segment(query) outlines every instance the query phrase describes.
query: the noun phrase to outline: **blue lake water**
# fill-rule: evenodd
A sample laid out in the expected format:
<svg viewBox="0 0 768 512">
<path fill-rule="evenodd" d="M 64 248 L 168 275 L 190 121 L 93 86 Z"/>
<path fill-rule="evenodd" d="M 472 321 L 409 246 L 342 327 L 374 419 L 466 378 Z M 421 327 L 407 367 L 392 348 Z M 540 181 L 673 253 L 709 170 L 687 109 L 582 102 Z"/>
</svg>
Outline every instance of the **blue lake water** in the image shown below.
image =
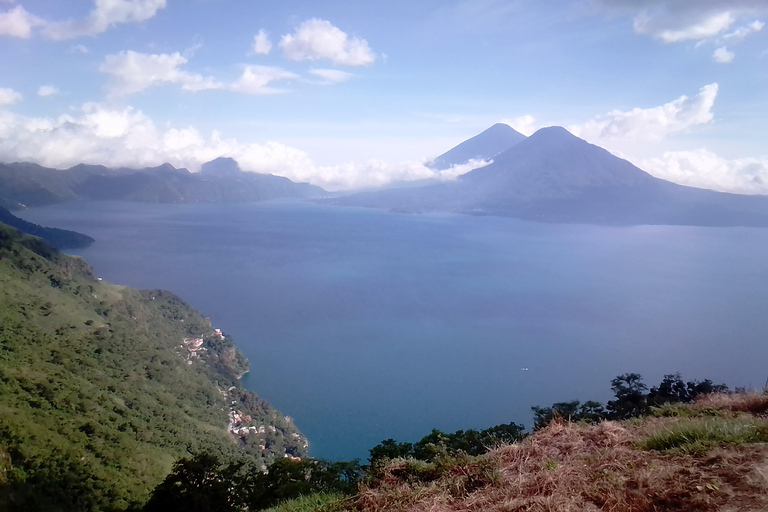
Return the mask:
<svg viewBox="0 0 768 512">
<path fill-rule="evenodd" d="M 449 431 L 513 422 L 531 424 L 530 406 L 575 399 L 610 399 L 610 378 L 625 372 L 640 372 L 649 384 L 658 383 L 664 373 L 682 372 L 684 378 L 708 378 L 734 386 L 761 388 L 768 376 L 768 229 L 659 226 L 615 227 L 540 224 L 502 218 L 447 215 L 406 215 L 296 203 L 175 205 L 97 202 L 59 205 L 25 211 L 21 216 L 34 222 L 85 232 L 98 240 L 92 247 L 71 252 L 86 257 L 103 279 L 140 288 L 164 288 L 176 292 L 233 337 L 252 364 L 245 384 L 291 417 L 310 440 L 312 455 L 333 459 L 366 458 L 368 449 L 387 437 L 414 442 L 434 428 Z"/>
</svg>

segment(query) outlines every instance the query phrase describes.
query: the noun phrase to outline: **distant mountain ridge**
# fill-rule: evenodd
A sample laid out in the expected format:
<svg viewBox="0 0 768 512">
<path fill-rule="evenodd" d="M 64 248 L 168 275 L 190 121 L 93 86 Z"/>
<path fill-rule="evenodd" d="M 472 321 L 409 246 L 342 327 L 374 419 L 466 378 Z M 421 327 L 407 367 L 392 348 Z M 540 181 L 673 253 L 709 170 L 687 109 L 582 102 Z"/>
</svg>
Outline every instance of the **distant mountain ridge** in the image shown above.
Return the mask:
<svg viewBox="0 0 768 512">
<path fill-rule="evenodd" d="M 461 165 L 473 160 L 489 160 L 509 149 L 526 138 L 523 134 L 521 134 L 506 124 L 498 123 L 481 133 L 463 142 L 439 156 L 432 162 L 431 167 L 437 170 L 444 170 L 456 165 Z"/>
<path fill-rule="evenodd" d="M 548 127 L 540 130 L 494 157 L 492 163 L 464 174 L 455 181 L 407 189 L 394 189 L 356 194 L 325 201 L 332 204 L 392 209 L 396 211 L 429 212 L 454 212 L 481 215 L 498 215 L 545 222 L 617 225 L 660 224 L 712 226 L 768 226 L 768 197 L 730 194 L 684 186 L 654 177 L 629 162 L 575 136 L 562 127 Z"/>
<path fill-rule="evenodd" d="M 19 218 L 14 215 L 6 208 L 0 206 L 0 222 L 15 228 L 24 233 L 39 237 L 44 240 L 53 247 L 57 249 L 76 248 L 85 247 L 96 241 L 93 238 L 84 234 L 73 231 L 55 228 L 45 227 L 27 221 Z"/>
<path fill-rule="evenodd" d="M 159 203 L 230 202 L 251 202 L 275 199 L 306 199 L 327 194 L 322 188 L 306 183 L 296 183 L 287 178 L 273 175 L 243 172 L 233 159 L 220 158 L 203 165 L 203 172 L 192 173 L 182 167 L 178 169 L 167 163 L 160 166 L 140 169 L 124 168 L 109 168 L 99 165 L 80 164 L 65 170 L 57 170 L 30 163 L 0 164 L 0 205 L 10 209 L 40 206 L 80 200 L 118 200 Z"/>
</svg>

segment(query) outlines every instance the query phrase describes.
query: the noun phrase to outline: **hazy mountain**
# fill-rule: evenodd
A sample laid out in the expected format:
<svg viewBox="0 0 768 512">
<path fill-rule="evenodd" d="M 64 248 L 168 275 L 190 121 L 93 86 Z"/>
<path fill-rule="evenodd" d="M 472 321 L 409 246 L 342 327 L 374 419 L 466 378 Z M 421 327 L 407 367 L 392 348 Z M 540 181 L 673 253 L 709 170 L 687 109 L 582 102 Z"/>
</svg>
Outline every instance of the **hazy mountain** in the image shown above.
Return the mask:
<svg viewBox="0 0 768 512">
<path fill-rule="evenodd" d="M 608 224 L 673 224 L 715 226 L 743 225 L 748 226 L 768 226 L 768 197 L 728 194 L 679 185 L 654 177 L 630 163 L 571 134 L 561 126 L 542 129 L 495 157 L 493 163 L 460 176 L 457 181 L 411 189 L 398 189 L 354 195 L 330 201 L 336 204 L 352 205 L 394 209 L 398 211 L 442 211 L 507 216 L 539 221 Z"/>
<path fill-rule="evenodd" d="M 481 133 L 465 141 L 436 158 L 430 166 L 438 170 L 447 169 L 454 165 L 464 164 L 473 159 L 489 160 L 525 139 L 526 137 L 504 123 L 497 123 Z"/>
<path fill-rule="evenodd" d="M 78 200 L 117 200 L 170 203 L 209 202 L 249 202 L 289 198 L 302 199 L 325 195 L 324 189 L 305 183 L 295 183 L 283 177 L 241 171 L 237 163 L 230 158 L 220 158 L 204 164 L 201 173 L 192 173 L 185 169 L 178 169 L 167 163 L 157 167 L 139 169 L 125 168 L 108 168 L 103 166 L 81 164 L 66 170 L 49 169 L 35 164 L 24 163 L 0 164 L 0 204 L 10 208 L 38 206 Z"/>
<path fill-rule="evenodd" d="M 55 248 L 60 249 L 85 247 L 91 244 L 95 241 L 92 237 L 74 231 L 45 227 L 27 221 L 19 218 L 14 215 L 6 208 L 0 206 L 0 222 L 15 228 L 24 233 L 39 237 Z"/>
</svg>

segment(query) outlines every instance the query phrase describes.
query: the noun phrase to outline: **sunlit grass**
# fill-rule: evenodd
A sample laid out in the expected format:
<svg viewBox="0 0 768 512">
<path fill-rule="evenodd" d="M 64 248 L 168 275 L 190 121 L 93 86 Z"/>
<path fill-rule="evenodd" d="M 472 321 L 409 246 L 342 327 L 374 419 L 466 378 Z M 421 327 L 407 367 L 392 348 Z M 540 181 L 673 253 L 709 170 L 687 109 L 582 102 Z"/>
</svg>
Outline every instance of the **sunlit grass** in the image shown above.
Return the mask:
<svg viewBox="0 0 768 512">
<path fill-rule="evenodd" d="M 321 492 L 297 498 L 283 503 L 275 507 L 267 509 L 263 512 L 334 512 L 343 510 L 346 500 L 348 496 L 338 493 L 329 493 Z"/>
<path fill-rule="evenodd" d="M 728 418 L 717 417 L 695 418 L 687 418 L 668 426 L 662 430 L 651 435 L 640 444 L 643 448 L 656 451 L 675 450 L 690 454 L 701 453 L 713 447 L 725 444 L 734 445 L 752 443 L 768 442 L 768 420 L 749 416 Z"/>
</svg>

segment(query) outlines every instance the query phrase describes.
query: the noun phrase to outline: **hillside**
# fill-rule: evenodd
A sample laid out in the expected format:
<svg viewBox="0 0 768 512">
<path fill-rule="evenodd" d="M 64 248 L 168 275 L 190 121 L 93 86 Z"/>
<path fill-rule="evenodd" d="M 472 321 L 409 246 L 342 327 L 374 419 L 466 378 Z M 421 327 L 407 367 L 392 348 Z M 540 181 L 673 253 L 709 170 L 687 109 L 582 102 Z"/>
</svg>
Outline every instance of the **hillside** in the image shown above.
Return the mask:
<svg viewBox="0 0 768 512">
<path fill-rule="evenodd" d="M 711 511 L 720 510 L 759 511 L 768 508 L 768 482 L 765 471 L 768 460 L 768 395 L 710 395 L 691 405 L 662 407 L 651 417 L 622 422 L 606 422 L 590 425 L 556 421 L 517 444 L 502 446 L 480 457 L 447 459 L 429 464 L 419 464 L 402 459 L 391 462 L 376 481 L 361 489 L 355 503 L 359 512 L 388 510 L 417 511 L 437 510 L 530 511 Z"/>
<path fill-rule="evenodd" d="M 287 455 L 304 456 L 307 442 L 291 422 L 255 394 L 241 389 L 238 379 L 248 369 L 248 363 L 229 338 L 215 332 L 208 320 L 172 293 L 160 290 L 141 291 L 97 280 L 83 259 L 63 255 L 41 241 L 0 224 L 0 437 L 0 510 L 125 510 L 143 505 L 152 489 L 165 478 L 178 458 L 204 450 L 232 460 L 245 455 L 264 464 Z"/>
<path fill-rule="evenodd" d="M 504 216 L 543 222 L 615 225 L 660 224 L 708 226 L 768 226 L 768 197 L 731 194 L 683 186 L 651 176 L 631 163 L 577 137 L 560 127 L 543 128 L 494 157 L 492 163 L 461 175 L 456 181 L 405 189 L 394 189 L 362 193 L 326 200 L 330 204 L 371 207 L 421 212 L 448 212 Z"/>
<path fill-rule="evenodd" d="M 40 237 L 53 247 L 58 249 L 86 247 L 95 241 L 92 237 L 73 231 L 55 228 L 45 227 L 26 221 L 15 216 L 7 209 L 0 206 L 0 223 L 13 227 L 27 234 Z"/>
<path fill-rule="evenodd" d="M 563 511 L 649 512 L 768 511 L 768 395 L 753 393 L 703 395 L 695 403 L 666 405 L 653 409 L 651 415 L 624 421 L 605 421 L 594 424 L 571 422 L 561 416 L 517 443 L 502 444 L 479 456 L 443 454 L 428 462 L 411 458 L 395 458 L 376 468 L 353 497 L 330 493 L 319 493 L 283 503 L 267 512 L 400 512 L 455 511 L 528 512 Z"/>
<path fill-rule="evenodd" d="M 123 168 L 108 168 L 103 166 L 81 164 L 65 170 L 52 169 L 29 163 L 0 164 L 0 205 L 12 209 L 25 206 L 31 207 L 83 200 L 115 200 L 162 203 L 231 202 L 251 202 L 278 199 L 301 199 L 324 195 L 324 189 L 305 183 L 295 183 L 284 177 L 242 171 L 234 160 L 221 158 L 203 165 L 203 172 L 195 173 L 166 164 L 156 167 L 139 169 Z M 227 167 L 228 172 L 210 172 L 223 166 Z"/>
</svg>

